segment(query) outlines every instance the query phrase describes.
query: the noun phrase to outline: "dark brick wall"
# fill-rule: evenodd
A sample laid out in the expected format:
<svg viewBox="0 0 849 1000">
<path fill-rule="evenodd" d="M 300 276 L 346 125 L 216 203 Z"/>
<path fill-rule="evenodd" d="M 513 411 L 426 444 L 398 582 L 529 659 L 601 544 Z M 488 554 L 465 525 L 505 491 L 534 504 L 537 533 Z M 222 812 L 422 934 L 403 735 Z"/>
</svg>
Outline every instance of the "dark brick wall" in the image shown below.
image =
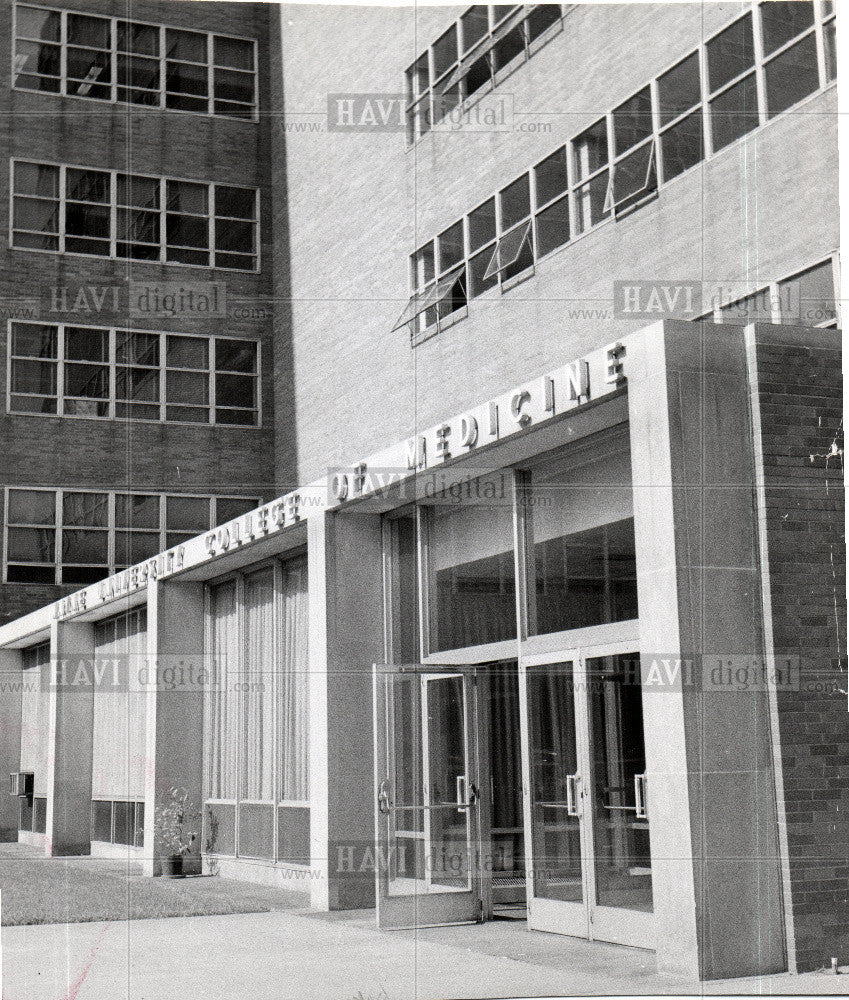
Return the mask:
<svg viewBox="0 0 849 1000">
<path fill-rule="evenodd" d="M 778 692 L 778 723 L 787 819 L 792 903 L 799 971 L 828 965 L 832 956 L 849 963 L 849 720 L 846 690 L 846 556 L 844 523 L 841 353 L 836 331 L 809 331 L 810 346 L 771 343 L 760 333 L 757 358 L 761 411 L 767 533 L 775 651 L 801 658 L 801 689 Z"/>
<path fill-rule="evenodd" d="M 270 107 L 268 5 L 255 3 L 157 2 L 135 1 L 130 16 L 145 21 L 258 38 L 260 121 L 251 122 L 13 90 L 11 76 L 12 4 L 5 0 L 0 5 L 0 351 L 0 486 L 23 484 L 48 486 L 113 488 L 273 496 L 273 368 L 271 322 L 272 225 L 268 131 Z M 43 321 L 110 325 L 181 332 L 231 334 L 261 341 L 263 428 L 242 429 L 10 415 L 6 411 L 8 317 L 15 315 L 21 299 Z M 13 250 L 9 248 L 10 158 L 15 157 L 259 187 L 261 272 L 250 273 Z M 117 312 L 51 311 L 51 288 L 69 286 L 71 303 L 80 285 L 127 287 L 129 280 L 154 282 L 217 281 L 227 285 L 228 318 L 129 319 L 123 295 Z M 7 620 L 57 597 L 59 588 L 0 585 L 0 620 Z M 127 5 L 113 0 L 95 2 L 55 3 L 56 7 L 127 17 Z"/>
</svg>

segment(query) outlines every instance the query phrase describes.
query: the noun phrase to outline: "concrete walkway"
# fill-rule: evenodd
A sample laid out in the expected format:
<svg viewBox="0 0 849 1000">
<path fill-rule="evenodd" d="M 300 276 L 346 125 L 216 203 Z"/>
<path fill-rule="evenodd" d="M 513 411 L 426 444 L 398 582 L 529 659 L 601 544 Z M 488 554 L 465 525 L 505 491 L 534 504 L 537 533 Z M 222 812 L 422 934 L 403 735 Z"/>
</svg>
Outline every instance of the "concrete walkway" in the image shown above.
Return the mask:
<svg viewBox="0 0 849 1000">
<path fill-rule="evenodd" d="M 62 925 L 3 927 L 4 1000 L 215 1000 L 417 1000 L 641 994 L 846 994 L 849 977 L 819 973 L 703 984 L 657 976 L 651 953 L 526 931 L 524 924 L 504 921 L 475 926 L 389 933 L 375 929 L 373 911 L 325 915 L 296 910 L 265 913 Z"/>
</svg>

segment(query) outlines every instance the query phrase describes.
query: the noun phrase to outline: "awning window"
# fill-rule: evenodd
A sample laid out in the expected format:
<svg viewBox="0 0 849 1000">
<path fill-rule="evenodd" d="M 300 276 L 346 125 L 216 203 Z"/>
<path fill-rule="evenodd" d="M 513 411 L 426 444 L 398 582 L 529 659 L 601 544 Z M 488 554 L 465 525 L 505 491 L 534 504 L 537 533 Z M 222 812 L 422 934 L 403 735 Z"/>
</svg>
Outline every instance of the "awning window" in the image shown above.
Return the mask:
<svg viewBox="0 0 849 1000">
<path fill-rule="evenodd" d="M 392 332 L 413 321 L 420 315 L 429 309 L 437 305 L 449 296 L 464 272 L 465 264 L 461 264 L 450 271 L 433 284 L 423 290 L 412 295 L 407 305 L 392 328 Z"/>
<path fill-rule="evenodd" d="M 530 236 L 531 219 L 528 219 L 501 237 L 496 245 L 495 249 L 484 276 L 484 280 L 499 274 L 512 265 L 517 261 Z"/>
</svg>

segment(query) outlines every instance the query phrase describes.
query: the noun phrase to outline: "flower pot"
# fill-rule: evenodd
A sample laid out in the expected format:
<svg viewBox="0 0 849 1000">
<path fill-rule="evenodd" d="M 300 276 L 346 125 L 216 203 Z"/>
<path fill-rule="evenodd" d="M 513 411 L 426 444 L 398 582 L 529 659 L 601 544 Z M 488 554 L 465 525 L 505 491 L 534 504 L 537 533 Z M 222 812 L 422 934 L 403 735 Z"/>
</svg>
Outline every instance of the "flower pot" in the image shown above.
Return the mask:
<svg viewBox="0 0 849 1000">
<path fill-rule="evenodd" d="M 184 877 L 183 868 L 183 855 L 178 853 L 167 856 L 160 857 L 162 873 L 162 877 L 175 878 Z"/>
</svg>

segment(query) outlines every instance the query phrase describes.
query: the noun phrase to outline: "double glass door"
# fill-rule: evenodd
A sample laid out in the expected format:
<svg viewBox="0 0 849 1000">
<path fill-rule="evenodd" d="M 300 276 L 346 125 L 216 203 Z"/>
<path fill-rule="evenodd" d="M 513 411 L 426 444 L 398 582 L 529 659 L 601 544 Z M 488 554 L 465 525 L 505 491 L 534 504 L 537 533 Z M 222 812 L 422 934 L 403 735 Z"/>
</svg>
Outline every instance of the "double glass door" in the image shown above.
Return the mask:
<svg viewBox="0 0 849 1000">
<path fill-rule="evenodd" d="M 649 839 L 650 810 L 643 724 L 639 655 L 621 644 L 523 657 L 520 667 L 520 689 L 523 703 L 525 815 L 528 844 L 527 854 L 528 920 L 530 928 L 649 948 L 654 947 L 651 862 Z"/>
</svg>

